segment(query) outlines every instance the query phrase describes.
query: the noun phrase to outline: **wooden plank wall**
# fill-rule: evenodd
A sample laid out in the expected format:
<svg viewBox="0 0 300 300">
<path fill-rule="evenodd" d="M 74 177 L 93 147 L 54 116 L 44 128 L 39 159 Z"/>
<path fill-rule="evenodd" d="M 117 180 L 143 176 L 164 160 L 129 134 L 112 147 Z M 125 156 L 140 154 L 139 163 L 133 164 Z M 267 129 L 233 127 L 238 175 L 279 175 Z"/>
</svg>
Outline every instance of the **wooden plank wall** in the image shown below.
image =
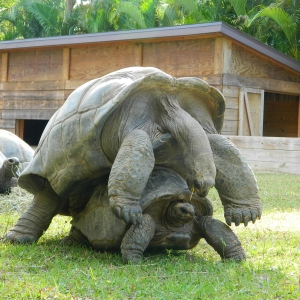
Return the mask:
<svg viewBox="0 0 300 300">
<path fill-rule="evenodd" d="M 232 43 L 231 71 L 230 73 L 234 75 L 238 75 L 247 77 L 260 78 L 273 79 L 282 81 L 293 82 L 300 82 L 300 76 L 295 72 L 290 71 L 283 67 L 279 65 L 272 62 L 265 57 L 263 57 L 236 43 Z"/>
<path fill-rule="evenodd" d="M 236 146 L 254 171 L 263 172 L 280 172 L 300 175 L 300 138 L 265 137 L 227 136 Z"/>
<path fill-rule="evenodd" d="M 48 120 L 63 103 L 70 93 L 79 86 L 87 81 L 104 75 L 108 73 L 122 68 L 134 66 L 151 66 L 159 68 L 174 76 L 204 76 L 209 75 L 209 82 L 221 89 L 221 76 L 215 76 L 214 69 L 214 56 L 215 38 L 179 40 L 148 42 L 143 44 L 136 42 L 119 42 L 85 45 L 73 47 L 22 50 L 2 53 L 0 57 L 1 78 L 0 85 L 0 127 L 13 132 L 18 132 L 18 120 L 25 119 L 41 119 Z"/>
</svg>

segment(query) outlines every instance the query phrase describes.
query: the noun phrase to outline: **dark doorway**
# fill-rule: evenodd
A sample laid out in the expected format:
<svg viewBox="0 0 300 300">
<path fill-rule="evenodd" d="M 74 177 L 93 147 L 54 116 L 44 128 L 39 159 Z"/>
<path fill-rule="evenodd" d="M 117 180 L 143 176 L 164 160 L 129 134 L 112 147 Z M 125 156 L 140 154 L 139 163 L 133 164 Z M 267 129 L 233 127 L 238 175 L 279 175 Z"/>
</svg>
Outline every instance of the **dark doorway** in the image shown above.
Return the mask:
<svg viewBox="0 0 300 300">
<path fill-rule="evenodd" d="M 41 137 L 42 134 L 48 122 L 48 120 L 24 120 L 24 131 L 23 140 L 31 146 L 37 146 Z"/>
<path fill-rule="evenodd" d="M 299 102 L 299 96 L 283 94 L 266 92 L 264 98 L 264 129 L 263 136 L 280 137 L 298 137 L 299 135 L 298 130 L 299 126 L 298 122 L 299 118 L 299 111 L 300 107 Z"/>
</svg>

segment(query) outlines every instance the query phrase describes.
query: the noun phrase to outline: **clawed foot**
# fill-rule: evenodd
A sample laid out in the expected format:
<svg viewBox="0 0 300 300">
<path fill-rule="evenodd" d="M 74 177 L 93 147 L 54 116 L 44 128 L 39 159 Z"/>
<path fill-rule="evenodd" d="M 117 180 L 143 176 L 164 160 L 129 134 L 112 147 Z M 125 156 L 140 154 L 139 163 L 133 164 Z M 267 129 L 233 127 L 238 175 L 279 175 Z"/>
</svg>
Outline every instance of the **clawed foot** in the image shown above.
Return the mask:
<svg viewBox="0 0 300 300">
<path fill-rule="evenodd" d="M 131 264 L 136 264 L 142 261 L 143 257 L 143 256 L 138 253 L 135 253 L 131 251 L 126 251 L 122 252 L 122 258 L 124 263 Z"/>
<path fill-rule="evenodd" d="M 241 245 L 236 245 L 230 249 L 226 249 L 225 247 L 226 250 L 223 257 L 222 258 L 223 261 L 232 261 L 241 262 L 246 260 L 246 254 L 244 250 Z"/>
<path fill-rule="evenodd" d="M 244 226 L 247 226 L 249 221 L 252 221 L 254 224 L 256 220 L 261 218 L 262 211 L 262 207 L 261 206 L 253 207 L 240 207 L 232 205 L 225 205 L 224 208 L 224 215 L 227 225 L 231 226 L 232 221 L 237 226 L 241 224 L 239 223 L 244 223 Z"/>
<path fill-rule="evenodd" d="M 115 205 L 113 208 L 113 213 L 119 218 L 123 220 L 127 223 L 130 223 L 134 225 L 143 223 L 142 222 L 142 210 L 140 206 L 135 204 L 129 205 L 131 204 L 126 204 L 128 205 Z"/>
<path fill-rule="evenodd" d="M 23 233 L 13 229 L 12 229 L 6 233 L 3 237 L 3 241 L 7 241 L 7 242 L 23 244 L 28 243 L 34 243 L 38 241 L 38 238 L 32 234 L 28 233 Z"/>
</svg>

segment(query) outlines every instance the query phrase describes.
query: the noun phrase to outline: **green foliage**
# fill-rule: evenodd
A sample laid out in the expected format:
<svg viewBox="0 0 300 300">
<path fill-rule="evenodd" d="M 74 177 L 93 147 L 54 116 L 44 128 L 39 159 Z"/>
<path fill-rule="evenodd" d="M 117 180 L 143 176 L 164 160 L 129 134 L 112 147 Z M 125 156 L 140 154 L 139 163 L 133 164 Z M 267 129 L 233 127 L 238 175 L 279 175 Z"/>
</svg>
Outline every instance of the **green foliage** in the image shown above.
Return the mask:
<svg viewBox="0 0 300 300">
<path fill-rule="evenodd" d="M 0 0 L 0 10 L 4 8 L 8 8 L 12 6 L 13 6 L 16 1 L 17 0 Z"/>
</svg>

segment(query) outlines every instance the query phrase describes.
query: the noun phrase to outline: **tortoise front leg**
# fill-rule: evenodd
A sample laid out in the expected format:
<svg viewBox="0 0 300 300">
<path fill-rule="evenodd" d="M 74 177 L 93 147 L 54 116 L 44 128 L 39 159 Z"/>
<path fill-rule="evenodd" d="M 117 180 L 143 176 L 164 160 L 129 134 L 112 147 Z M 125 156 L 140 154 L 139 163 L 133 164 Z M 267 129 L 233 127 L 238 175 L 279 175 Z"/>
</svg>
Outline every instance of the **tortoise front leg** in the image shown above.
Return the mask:
<svg viewBox="0 0 300 300">
<path fill-rule="evenodd" d="M 216 252 L 220 255 L 222 259 L 229 259 L 237 261 L 241 261 L 246 259 L 246 255 L 244 250 L 242 247 L 240 242 L 238 238 L 228 225 L 222 222 L 209 216 L 201 216 L 197 218 L 198 226 L 199 231 L 200 229 L 200 235 L 205 238 L 206 242 L 213 247 Z"/>
<path fill-rule="evenodd" d="M 122 256 L 124 263 L 137 263 L 142 260 L 143 253 L 149 244 L 154 235 L 155 231 L 155 223 L 150 215 L 146 214 L 142 216 L 142 220 L 141 224 L 136 225 L 132 225 L 127 232 L 122 240 L 121 249 Z"/>
<path fill-rule="evenodd" d="M 111 206 L 115 215 L 123 220 L 127 223 L 138 224 L 142 223 L 142 210 L 138 203 L 150 175 L 154 166 L 154 157 L 152 145 L 149 135 L 144 130 L 134 130 L 127 135 L 123 141 L 113 164 L 109 178 L 108 185 L 108 193 L 110 206 Z"/>
<path fill-rule="evenodd" d="M 66 203 L 66 199 L 59 196 L 53 191 L 49 183 L 47 183 L 45 189 L 36 194 L 33 200 L 33 202 L 27 210 L 26 212 L 21 215 L 16 224 L 16 225 L 5 234 L 4 239 L 11 242 L 22 243 L 30 243 L 37 242 L 43 233 L 43 232 L 47 230 L 51 222 L 53 217 L 59 212 Z"/>
</svg>

